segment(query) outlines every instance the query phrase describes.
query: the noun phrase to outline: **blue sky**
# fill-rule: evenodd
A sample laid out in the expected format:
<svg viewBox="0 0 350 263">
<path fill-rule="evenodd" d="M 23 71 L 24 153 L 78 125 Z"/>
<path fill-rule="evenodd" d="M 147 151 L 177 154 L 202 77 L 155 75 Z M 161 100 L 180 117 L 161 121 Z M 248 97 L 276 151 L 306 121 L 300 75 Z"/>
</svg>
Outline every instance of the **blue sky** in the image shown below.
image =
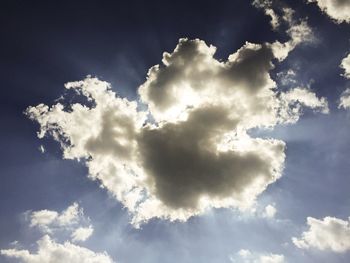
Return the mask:
<svg viewBox="0 0 350 263">
<path fill-rule="evenodd" d="M 119 2 L 30 3 L 15 1 L 4 4 L 1 12 L 2 58 L 0 66 L 3 73 L 0 112 L 2 123 L 0 157 L 0 262 L 90 262 L 204 262 L 348 262 L 350 257 L 349 195 L 350 105 L 346 91 L 350 86 L 350 62 L 344 62 L 350 51 L 349 1 L 254 1 L 232 1 L 196 3 L 151 1 L 146 4 L 137 1 Z M 62 112 L 39 108 L 40 103 L 50 106 L 61 103 Z M 276 16 L 280 25 L 273 27 L 271 17 Z M 42 139 L 36 135 L 40 130 L 48 132 Z M 160 69 L 149 72 L 150 67 L 160 64 Z M 72 108 L 73 104 L 86 105 L 86 108 Z M 280 57 L 279 52 L 286 52 L 286 56 Z M 221 141 L 227 135 L 231 140 Z"/>
</svg>

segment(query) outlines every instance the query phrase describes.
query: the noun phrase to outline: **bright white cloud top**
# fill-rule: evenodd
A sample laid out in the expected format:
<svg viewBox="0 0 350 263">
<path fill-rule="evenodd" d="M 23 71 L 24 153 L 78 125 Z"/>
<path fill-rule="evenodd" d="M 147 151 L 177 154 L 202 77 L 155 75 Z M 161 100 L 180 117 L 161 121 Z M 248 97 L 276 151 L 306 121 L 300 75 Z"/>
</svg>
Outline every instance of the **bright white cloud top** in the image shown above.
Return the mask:
<svg viewBox="0 0 350 263">
<path fill-rule="evenodd" d="M 350 23 L 350 1 L 346 0 L 308 0 L 308 2 L 315 2 L 323 12 L 324 12 L 337 23 L 341 23 L 343 22 Z"/>
<path fill-rule="evenodd" d="M 212 207 L 217 208 L 226 207 L 246 209 L 252 206 L 258 196 L 272 183 L 281 177 L 285 158 L 285 143 L 280 140 L 249 137 L 248 130 L 255 128 L 272 128 L 279 124 L 295 123 L 301 114 L 302 105 L 323 113 L 328 113 L 327 101 L 323 98 L 318 98 L 310 89 L 296 88 L 284 93 L 279 91 L 275 82 L 271 79 L 269 71 L 274 68 L 273 61 L 281 61 L 299 44 L 310 40 L 311 31 L 304 20 L 298 23 L 288 16 L 287 23 L 291 28 L 287 31 L 290 41 L 259 44 L 247 43 L 223 62 L 213 58 L 217 48 L 198 39 L 181 39 L 172 53 L 164 52 L 162 63 L 151 68 L 147 75 L 147 80 L 137 89 L 142 102 L 148 106 L 148 111 L 139 111 L 137 102 L 118 97 L 112 90 L 109 83 L 90 77 L 80 81 L 66 83 L 66 89 L 73 90 L 89 100 L 89 106 L 78 103 L 67 105 L 59 103 L 50 107 L 43 104 L 27 109 L 26 114 L 40 124 L 41 129 L 38 135 L 41 139 L 47 133 L 62 144 L 64 158 L 84 160 L 89 170 L 89 177 L 100 182 L 102 186 L 112 193 L 129 211 L 133 218 L 132 223 L 136 226 L 153 218 L 159 218 L 183 221 Z"/>
<path fill-rule="evenodd" d="M 307 223 L 309 227 L 308 231 L 303 232 L 301 237 L 299 238 L 294 237 L 292 240 L 294 244 L 298 247 L 302 249 L 308 249 L 312 248 L 322 250 L 330 250 L 335 252 L 342 253 L 350 250 L 350 220 L 344 220 L 333 217 L 326 217 L 322 220 L 319 220 L 312 217 L 307 217 Z"/>
<path fill-rule="evenodd" d="M 0 250 L 0 254 L 6 257 L 19 259 L 20 262 L 29 263 L 37 263 L 41 262 L 54 263 L 68 262 L 81 263 L 112 263 L 114 262 L 106 252 L 98 253 L 91 250 L 85 247 L 79 246 L 70 242 L 81 242 L 86 240 L 93 234 L 93 227 L 91 226 L 85 227 L 81 225 L 84 221 L 82 209 L 81 210 L 76 202 L 61 213 L 49 210 L 43 210 L 32 212 L 30 213 L 29 222 L 29 227 L 40 226 L 40 230 L 44 230 L 47 234 L 43 235 L 37 242 L 37 251 L 33 252 L 30 250 L 14 248 Z M 71 232 L 71 241 L 66 241 L 62 243 L 56 241 L 55 238 L 57 231 L 57 226 L 59 226 L 61 230 Z M 18 246 L 20 242 L 17 242 L 13 245 Z"/>
</svg>

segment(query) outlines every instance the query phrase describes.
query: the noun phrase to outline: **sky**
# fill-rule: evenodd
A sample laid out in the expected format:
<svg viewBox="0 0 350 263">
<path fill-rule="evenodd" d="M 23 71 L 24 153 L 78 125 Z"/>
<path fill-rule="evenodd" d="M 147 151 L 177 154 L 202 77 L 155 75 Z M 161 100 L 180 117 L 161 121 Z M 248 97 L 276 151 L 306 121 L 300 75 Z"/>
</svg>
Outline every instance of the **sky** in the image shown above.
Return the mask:
<svg viewBox="0 0 350 263">
<path fill-rule="evenodd" d="M 70 262 L 78 263 L 229 262 L 253 263 L 310 262 L 350 262 L 350 198 L 349 194 L 350 114 L 350 0 L 270 0 L 192 1 L 60 1 L 56 3 L 16 0 L 3 2 L 0 13 L 2 92 L 0 104 L 1 127 L 0 132 L 0 262 L 47 263 Z"/>
</svg>

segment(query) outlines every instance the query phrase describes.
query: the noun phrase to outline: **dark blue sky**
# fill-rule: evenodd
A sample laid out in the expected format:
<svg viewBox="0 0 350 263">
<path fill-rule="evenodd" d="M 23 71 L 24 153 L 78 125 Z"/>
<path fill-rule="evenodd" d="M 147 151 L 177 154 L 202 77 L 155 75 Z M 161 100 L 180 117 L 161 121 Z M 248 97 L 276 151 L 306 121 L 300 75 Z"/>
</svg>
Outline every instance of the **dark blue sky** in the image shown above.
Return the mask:
<svg viewBox="0 0 350 263">
<path fill-rule="evenodd" d="M 63 83 L 82 79 L 87 75 L 96 76 L 111 83 L 113 88 L 120 96 L 135 100 L 137 87 L 144 82 L 149 68 L 160 62 L 164 51 L 172 52 L 181 37 L 198 38 L 217 47 L 216 58 L 222 60 L 242 46 L 245 42 L 260 43 L 287 39 L 285 32 L 272 32 L 268 16 L 245 0 L 225 1 L 72 1 L 61 1 L 54 3 L 46 1 L 3 1 L 0 10 L 1 58 L 0 62 L 1 78 L 0 116 L 2 124 L 0 131 L 0 248 L 6 248 L 13 240 L 19 240 L 24 244 L 34 244 L 38 234 L 28 228 L 22 217 L 24 211 L 46 209 L 61 211 L 74 202 L 78 201 L 95 226 L 95 234 L 87 243 L 87 247 L 97 251 L 105 250 L 119 262 L 228 262 L 228 255 L 235 254 L 240 248 L 284 254 L 291 262 L 319 262 L 325 259 L 329 262 L 347 262 L 349 255 L 315 251 L 303 253 L 290 242 L 291 236 L 299 236 L 308 215 L 319 218 L 329 215 L 345 219 L 349 216 L 350 198 L 348 194 L 350 141 L 349 131 L 350 117 L 348 112 L 337 109 L 339 95 L 349 84 L 341 75 L 340 62 L 350 50 L 350 26 L 346 24 L 335 24 L 314 5 L 307 4 L 302 0 L 282 2 L 294 9 L 297 17 L 306 18 L 317 39 L 315 43 L 300 46 L 291 53 L 287 60 L 277 66 L 272 72 L 272 78 L 280 71 L 291 68 L 298 70 L 298 83 L 309 85 L 320 96 L 328 98 L 331 114 L 323 116 L 307 112 L 296 125 L 278 127 L 267 135 L 287 142 L 285 171 L 282 178 L 267 189 L 261 197 L 261 206 L 274 202 L 278 210 L 278 223 L 262 221 L 258 218 L 240 218 L 239 213 L 225 210 L 214 211 L 201 217 L 195 217 L 184 223 L 170 223 L 155 219 L 138 231 L 128 224 L 129 217 L 126 210 L 95 182 L 87 178 L 87 170 L 83 163 L 69 160 L 63 160 L 59 145 L 50 138 L 39 139 L 35 136 L 39 126 L 27 118 L 23 113 L 28 106 L 44 103 L 50 105 L 64 93 Z M 37 148 L 44 144 L 46 151 L 43 155 Z M 4 258 L 0 258 L 0 262 L 11 262 Z M 289 240 L 289 246 L 281 245 Z"/>
</svg>

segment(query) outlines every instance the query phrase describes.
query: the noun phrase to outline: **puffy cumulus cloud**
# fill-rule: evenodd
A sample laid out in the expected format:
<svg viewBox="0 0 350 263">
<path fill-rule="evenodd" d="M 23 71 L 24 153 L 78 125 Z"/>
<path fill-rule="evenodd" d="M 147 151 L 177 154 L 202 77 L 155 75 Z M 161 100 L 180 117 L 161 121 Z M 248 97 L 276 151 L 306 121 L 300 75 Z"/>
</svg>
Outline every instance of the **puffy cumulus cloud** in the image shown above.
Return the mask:
<svg viewBox="0 0 350 263">
<path fill-rule="evenodd" d="M 302 249 L 308 249 L 313 248 L 321 250 L 329 250 L 340 253 L 345 252 L 350 250 L 350 217 L 348 220 L 344 220 L 333 217 L 326 217 L 322 220 L 320 220 L 310 217 L 307 218 L 307 223 L 309 227 L 308 231 L 303 232 L 301 238 L 292 238 L 293 243 L 298 247 Z"/>
<path fill-rule="evenodd" d="M 37 227 L 44 232 L 49 233 L 56 230 L 62 230 L 74 228 L 77 225 L 87 220 L 84 215 L 83 209 L 79 207 L 78 203 L 74 203 L 60 213 L 56 211 L 48 210 L 30 211 L 26 213 L 27 216 L 30 222 L 30 227 Z"/>
<path fill-rule="evenodd" d="M 350 2 L 347 0 L 308 0 L 309 3 L 313 2 L 317 3 L 317 4 L 322 11 L 326 13 L 329 17 L 337 23 L 341 23 L 343 22 L 350 23 Z"/>
<path fill-rule="evenodd" d="M 284 255 L 268 253 L 256 253 L 250 251 L 250 250 L 244 249 L 239 250 L 236 255 L 230 257 L 231 262 L 253 263 L 282 263 L 286 262 Z"/>
<path fill-rule="evenodd" d="M 139 111 L 137 102 L 118 97 L 111 89 L 109 84 L 96 78 L 89 77 L 81 81 L 67 83 L 65 87 L 76 92 L 90 100 L 89 105 L 78 103 L 66 105 L 58 103 L 50 107 L 43 104 L 27 109 L 26 114 L 42 126 L 37 136 L 51 135 L 62 144 L 64 158 L 84 160 L 89 170 L 89 178 L 97 180 L 125 206 L 132 215 L 132 223 L 136 226 L 154 217 L 172 220 L 185 220 L 210 208 L 230 207 L 245 209 L 251 207 L 258 195 L 281 176 L 285 157 L 285 142 L 273 139 L 252 138 L 247 131 L 254 128 L 272 128 L 278 124 L 295 122 L 301 113 L 299 105 L 310 107 L 317 110 L 324 99 L 319 99 L 319 104 L 311 94 L 294 91 L 290 95 L 279 92 L 269 73 L 275 60 L 281 60 L 301 41 L 300 24 L 296 24 L 290 41 L 259 44 L 247 43 L 228 57 L 227 61 L 219 61 L 213 57 L 217 48 L 198 39 L 181 39 L 173 52 L 163 54 L 162 64 L 154 66 L 148 72 L 147 79 L 138 89 L 141 101 L 148 106 L 146 111 Z M 291 112 L 290 107 L 298 109 Z"/>
<path fill-rule="evenodd" d="M 345 78 L 350 79 L 350 52 L 342 61 L 340 67 L 344 70 L 344 74 L 343 75 Z"/>
<path fill-rule="evenodd" d="M 342 93 L 340 97 L 340 99 L 338 107 L 339 108 L 349 109 L 350 107 L 350 88 L 349 88 L 342 92 Z"/>
<path fill-rule="evenodd" d="M 69 242 L 68 241 L 62 244 L 58 243 L 50 238 L 48 235 L 44 235 L 37 243 L 38 247 L 37 253 L 32 253 L 28 250 L 12 249 L 4 249 L 0 250 L 0 254 L 7 257 L 17 259 L 21 262 L 28 263 L 43 263 L 41 262 L 52 263 L 70 262 L 79 263 L 113 263 L 114 261 L 110 258 L 106 252 L 101 253 L 97 253 L 87 248 L 75 245 Z"/>
</svg>

